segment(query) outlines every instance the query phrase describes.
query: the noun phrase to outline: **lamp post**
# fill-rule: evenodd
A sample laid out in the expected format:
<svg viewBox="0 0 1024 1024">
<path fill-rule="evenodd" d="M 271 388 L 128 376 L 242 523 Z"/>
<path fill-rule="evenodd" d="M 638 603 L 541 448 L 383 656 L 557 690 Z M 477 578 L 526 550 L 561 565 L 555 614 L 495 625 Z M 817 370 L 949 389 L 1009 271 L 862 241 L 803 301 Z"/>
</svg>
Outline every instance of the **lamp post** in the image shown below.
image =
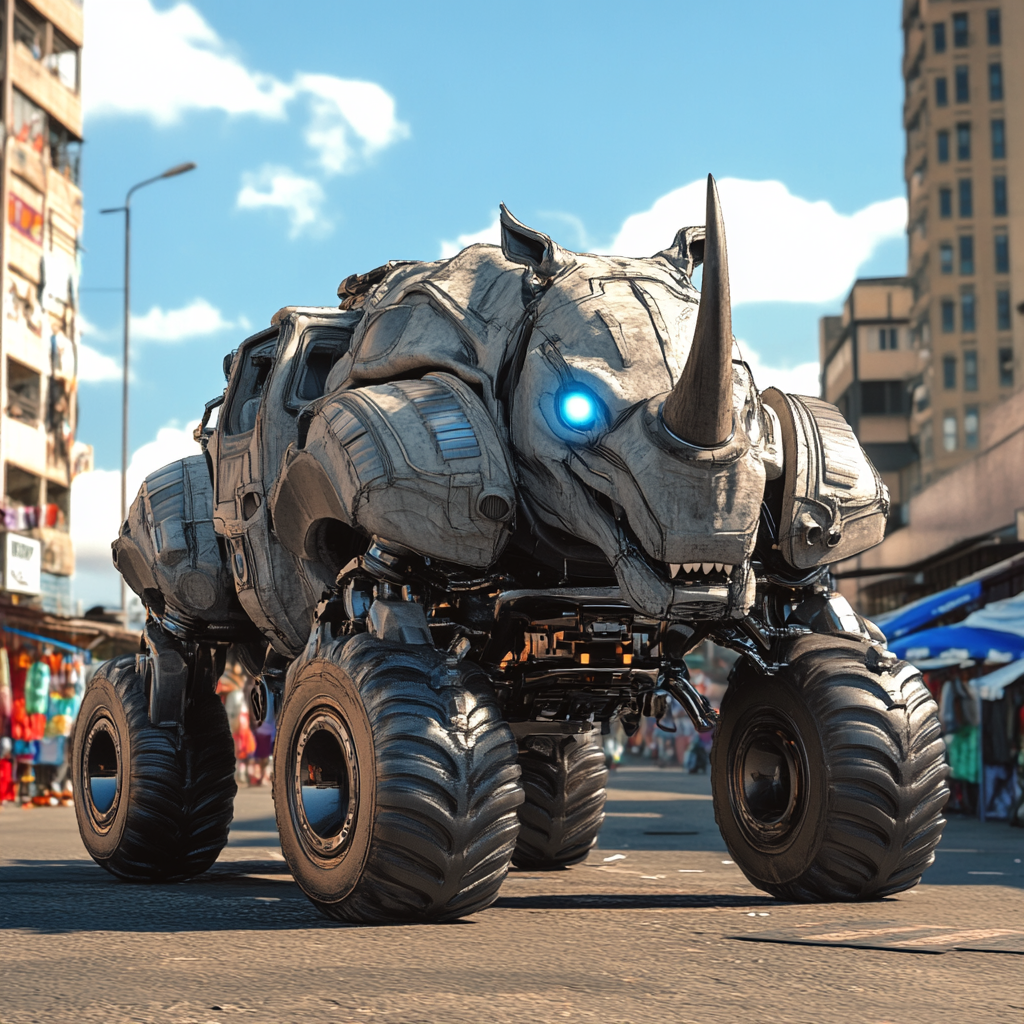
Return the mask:
<svg viewBox="0 0 1024 1024">
<path fill-rule="evenodd" d="M 123 206 L 100 210 L 101 214 L 123 212 L 125 228 L 124 247 L 124 284 L 123 288 L 124 308 L 122 418 L 122 439 L 120 521 L 122 525 L 127 517 L 127 476 L 129 441 L 129 375 L 130 329 L 130 205 L 133 194 L 144 186 L 191 171 L 196 168 L 195 162 L 187 162 L 175 166 L 158 175 L 137 183 L 129 189 Z M 120 585 L 122 622 L 127 626 L 127 596 L 125 580 L 122 575 Z"/>
</svg>

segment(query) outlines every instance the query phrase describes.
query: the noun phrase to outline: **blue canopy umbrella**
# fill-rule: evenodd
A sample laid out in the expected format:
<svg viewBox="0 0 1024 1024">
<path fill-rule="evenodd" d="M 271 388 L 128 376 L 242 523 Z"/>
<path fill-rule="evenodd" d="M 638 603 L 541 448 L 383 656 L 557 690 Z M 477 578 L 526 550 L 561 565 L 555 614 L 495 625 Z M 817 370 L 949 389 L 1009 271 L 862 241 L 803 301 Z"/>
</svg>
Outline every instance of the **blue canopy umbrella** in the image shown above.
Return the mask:
<svg viewBox="0 0 1024 1024">
<path fill-rule="evenodd" d="M 934 668 L 962 663 L 969 660 L 978 662 L 1005 663 L 1024 658 L 1024 636 L 996 629 L 983 628 L 961 624 L 937 627 L 898 638 L 889 644 L 889 649 L 899 657 L 924 668 Z"/>
<path fill-rule="evenodd" d="M 980 599 L 982 592 L 982 580 L 975 581 L 950 588 L 915 601 L 895 611 L 878 617 L 874 620 L 890 642 L 922 628 L 930 623 L 954 610 Z"/>
</svg>

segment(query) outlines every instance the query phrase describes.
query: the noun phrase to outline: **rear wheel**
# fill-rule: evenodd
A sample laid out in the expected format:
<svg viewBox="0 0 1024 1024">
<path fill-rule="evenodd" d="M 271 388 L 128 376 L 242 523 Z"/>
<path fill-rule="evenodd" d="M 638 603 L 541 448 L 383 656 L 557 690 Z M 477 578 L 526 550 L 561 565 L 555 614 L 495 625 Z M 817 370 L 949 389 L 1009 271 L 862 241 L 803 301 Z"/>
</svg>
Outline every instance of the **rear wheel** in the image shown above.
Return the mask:
<svg viewBox="0 0 1024 1024">
<path fill-rule="evenodd" d="M 603 749 L 589 737 L 529 736 L 522 741 L 519 760 L 523 773 L 522 779 L 525 801 L 519 812 L 520 832 L 513 857 L 516 867 L 533 870 L 550 870 L 563 868 L 583 861 L 596 843 L 598 834 L 604 820 L 608 772 Z"/>
<path fill-rule="evenodd" d="M 315 905 L 330 918 L 352 922 L 444 921 L 471 914 L 492 904 L 506 875 L 518 829 L 516 811 L 522 799 L 514 738 L 498 709 L 490 683 L 481 670 L 465 663 L 450 673 L 442 654 L 430 647 L 389 643 L 365 634 L 325 646 L 317 656 L 292 670 L 278 724 L 274 780 L 274 796 L 282 848 L 296 881 Z"/>
<path fill-rule="evenodd" d="M 144 680 L 136 670 L 134 656 L 124 656 L 102 665 L 89 684 L 76 724 L 73 748 L 73 773 L 76 813 L 83 842 L 93 859 L 111 873 L 126 880 L 159 882 L 180 881 L 205 872 L 216 860 L 227 841 L 235 793 L 233 744 L 224 708 L 213 691 L 194 694 L 186 707 L 183 731 L 154 727 L 149 719 Z"/>
<path fill-rule="evenodd" d="M 716 818 L 733 859 L 754 885 L 780 898 L 804 902 L 876 899 L 914 886 L 931 863 L 945 823 L 941 812 L 947 797 L 945 751 L 936 706 L 916 669 L 901 661 L 875 671 L 865 664 L 869 646 L 837 637 L 809 636 L 793 644 L 789 666 L 774 677 L 764 677 L 745 661 L 738 664 L 724 699 L 712 753 L 712 784 Z"/>
</svg>

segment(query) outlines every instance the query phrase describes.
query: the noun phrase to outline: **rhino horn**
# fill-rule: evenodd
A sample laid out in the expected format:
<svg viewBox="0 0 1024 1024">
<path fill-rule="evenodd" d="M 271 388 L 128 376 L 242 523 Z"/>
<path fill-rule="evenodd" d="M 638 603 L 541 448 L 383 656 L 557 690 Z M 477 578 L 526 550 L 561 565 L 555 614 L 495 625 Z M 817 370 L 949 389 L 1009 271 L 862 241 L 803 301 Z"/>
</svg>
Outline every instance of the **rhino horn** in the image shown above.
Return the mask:
<svg viewBox="0 0 1024 1024">
<path fill-rule="evenodd" d="M 665 424 L 676 437 L 692 445 L 704 448 L 715 448 L 727 442 L 733 434 L 732 363 L 732 329 L 729 276 L 724 224 L 715 178 L 708 174 L 705 241 L 701 298 L 690 352 L 682 374 L 664 403 L 662 416 Z"/>
</svg>

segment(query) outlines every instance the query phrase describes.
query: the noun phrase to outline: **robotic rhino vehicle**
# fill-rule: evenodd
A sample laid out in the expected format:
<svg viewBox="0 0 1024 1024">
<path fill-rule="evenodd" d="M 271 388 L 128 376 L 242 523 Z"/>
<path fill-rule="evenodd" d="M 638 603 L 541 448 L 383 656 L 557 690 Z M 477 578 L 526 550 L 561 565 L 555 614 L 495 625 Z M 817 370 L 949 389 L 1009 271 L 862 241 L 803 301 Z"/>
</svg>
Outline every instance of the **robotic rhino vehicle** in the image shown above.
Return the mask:
<svg viewBox="0 0 1024 1024">
<path fill-rule="evenodd" d="M 139 880 L 184 879 L 208 868 L 226 842 L 234 790 L 232 740 L 214 686 L 230 644 L 257 678 L 253 712 L 277 708 L 274 795 L 283 851 L 298 884 L 325 914 L 348 921 L 446 920 L 482 909 L 493 901 L 511 863 L 537 870 L 575 864 L 589 854 L 604 818 L 606 768 L 598 738 L 617 718 L 630 733 L 645 715 L 661 719 L 674 696 L 701 732 L 715 729 L 711 769 L 716 816 L 732 857 L 755 885 L 783 899 L 816 901 L 876 898 L 917 884 L 942 834 L 946 767 L 935 706 L 916 671 L 886 651 L 882 634 L 830 589 L 828 566 L 881 540 L 889 507 L 886 490 L 838 410 L 818 399 L 756 389 L 748 365 L 734 358 L 724 226 L 714 183 L 709 177 L 707 226 L 681 229 L 671 247 L 646 260 L 571 253 L 501 210 L 502 246 L 473 245 L 447 261 L 394 263 L 343 282 L 341 308 L 287 307 L 224 361 L 228 384 L 195 432 L 203 450 L 147 478 L 113 547 L 116 566 L 149 610 L 142 654 L 108 662 L 91 683 L 78 724 L 74 761 L 80 829 L 92 857 L 118 876 Z M 707 638 L 740 653 L 719 716 L 689 680 L 684 656 Z M 703 262 L 702 293 L 690 282 Z"/>
</svg>

